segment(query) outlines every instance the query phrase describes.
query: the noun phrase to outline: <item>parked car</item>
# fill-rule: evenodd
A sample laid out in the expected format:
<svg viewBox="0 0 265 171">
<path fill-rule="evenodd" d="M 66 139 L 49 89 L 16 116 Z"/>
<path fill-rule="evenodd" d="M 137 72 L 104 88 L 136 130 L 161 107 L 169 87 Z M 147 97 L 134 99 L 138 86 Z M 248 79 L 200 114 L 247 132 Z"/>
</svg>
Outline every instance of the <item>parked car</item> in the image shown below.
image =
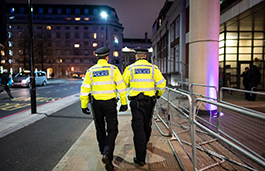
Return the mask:
<svg viewBox="0 0 265 171">
<path fill-rule="evenodd" d="M 30 86 L 30 71 L 26 70 L 22 72 L 19 72 L 13 79 L 13 86 L 17 86 L 28 87 Z M 47 84 L 47 77 L 45 72 L 43 71 L 37 71 L 33 72 L 35 73 L 35 84 L 37 85 L 41 85 L 46 86 Z"/>
</svg>

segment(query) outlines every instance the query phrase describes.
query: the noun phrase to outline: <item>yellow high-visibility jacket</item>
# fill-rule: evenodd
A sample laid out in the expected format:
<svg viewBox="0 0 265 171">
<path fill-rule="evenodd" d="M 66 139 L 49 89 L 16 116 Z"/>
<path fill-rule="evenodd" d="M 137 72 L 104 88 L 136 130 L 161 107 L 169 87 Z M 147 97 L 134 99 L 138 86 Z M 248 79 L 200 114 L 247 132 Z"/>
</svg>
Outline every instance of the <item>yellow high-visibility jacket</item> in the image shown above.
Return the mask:
<svg viewBox="0 0 265 171">
<path fill-rule="evenodd" d="M 127 87 L 129 87 L 129 96 L 134 97 L 132 96 L 137 96 L 138 94 L 142 92 L 147 96 L 151 97 L 155 95 L 156 91 L 158 91 L 157 97 L 158 96 L 162 96 L 163 92 L 165 91 L 166 81 L 157 66 L 150 63 L 146 60 L 145 59 L 141 59 L 130 65 L 126 67 L 124 72 L 123 74 L 123 78 L 125 82 Z"/>
<path fill-rule="evenodd" d="M 87 108 L 89 100 L 88 96 L 90 92 L 96 100 L 109 100 L 117 97 L 117 90 L 118 90 L 122 106 L 123 105 L 127 105 L 126 95 L 127 93 L 126 86 L 119 70 L 116 66 L 106 63 L 108 62 L 104 59 L 99 59 L 101 60 L 98 60 L 97 64 L 87 70 L 85 77 L 85 78 L 82 84 L 80 93 L 81 107 L 83 108 Z"/>
</svg>

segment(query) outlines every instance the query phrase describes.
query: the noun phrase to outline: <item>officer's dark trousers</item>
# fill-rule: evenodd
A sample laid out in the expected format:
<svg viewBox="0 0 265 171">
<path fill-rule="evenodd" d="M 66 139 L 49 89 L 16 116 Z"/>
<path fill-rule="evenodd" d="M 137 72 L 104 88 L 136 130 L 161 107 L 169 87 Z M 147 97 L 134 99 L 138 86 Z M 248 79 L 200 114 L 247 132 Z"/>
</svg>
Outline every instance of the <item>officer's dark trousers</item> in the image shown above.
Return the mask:
<svg viewBox="0 0 265 171">
<path fill-rule="evenodd" d="M 145 162 L 147 144 L 151 135 L 152 114 L 153 108 L 153 103 L 151 99 L 149 102 L 148 100 L 144 106 L 139 105 L 139 102 L 137 101 L 131 101 L 130 104 L 132 115 L 132 128 L 134 133 L 134 137 L 133 137 L 136 155 L 136 158 L 141 162 Z"/>
<path fill-rule="evenodd" d="M 104 154 L 102 155 L 107 155 L 110 161 L 114 160 L 113 159 L 113 153 L 115 146 L 115 140 L 117 136 L 118 132 L 118 127 L 117 112 L 116 107 L 117 105 L 114 99 L 111 100 L 95 100 L 93 101 L 93 105 L 95 117 L 94 122 L 95 120 L 97 138 L 99 145 L 99 150 Z M 107 133 L 105 127 L 105 122 L 106 120 L 107 128 Z"/>
</svg>

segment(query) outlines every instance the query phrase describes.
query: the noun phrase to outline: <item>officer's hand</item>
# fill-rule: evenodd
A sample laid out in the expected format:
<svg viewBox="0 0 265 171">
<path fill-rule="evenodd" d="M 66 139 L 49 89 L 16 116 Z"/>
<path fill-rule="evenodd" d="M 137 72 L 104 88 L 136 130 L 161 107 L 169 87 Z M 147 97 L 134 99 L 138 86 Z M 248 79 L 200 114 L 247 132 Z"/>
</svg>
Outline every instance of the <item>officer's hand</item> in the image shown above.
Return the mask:
<svg viewBox="0 0 265 171">
<path fill-rule="evenodd" d="M 89 116 L 90 112 L 88 108 L 82 108 L 82 112 L 85 114 L 88 114 Z"/>
<path fill-rule="evenodd" d="M 128 109 L 127 105 L 121 105 L 120 108 L 119 112 L 122 112 L 127 110 Z"/>
</svg>

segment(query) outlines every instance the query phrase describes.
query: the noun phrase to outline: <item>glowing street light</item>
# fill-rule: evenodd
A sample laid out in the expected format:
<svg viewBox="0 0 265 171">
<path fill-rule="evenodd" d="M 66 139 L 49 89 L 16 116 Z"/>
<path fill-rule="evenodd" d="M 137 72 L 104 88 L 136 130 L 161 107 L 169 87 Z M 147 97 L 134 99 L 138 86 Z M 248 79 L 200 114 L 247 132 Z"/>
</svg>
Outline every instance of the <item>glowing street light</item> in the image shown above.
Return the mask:
<svg viewBox="0 0 265 171">
<path fill-rule="evenodd" d="M 108 47 L 108 43 L 107 34 L 107 17 L 108 17 L 107 13 L 103 11 L 103 13 L 102 11 L 100 15 L 104 20 L 105 18 L 105 23 L 106 37 L 106 47 Z"/>
</svg>

